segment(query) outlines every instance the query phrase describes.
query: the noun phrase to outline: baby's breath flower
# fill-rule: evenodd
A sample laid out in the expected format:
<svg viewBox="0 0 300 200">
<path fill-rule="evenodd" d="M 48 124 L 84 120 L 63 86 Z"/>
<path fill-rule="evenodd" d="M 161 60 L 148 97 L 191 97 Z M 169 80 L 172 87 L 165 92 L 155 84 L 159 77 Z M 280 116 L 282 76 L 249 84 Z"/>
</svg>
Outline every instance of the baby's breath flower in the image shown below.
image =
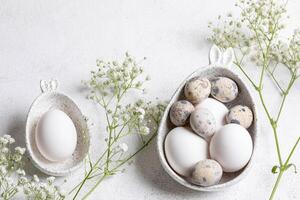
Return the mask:
<svg viewBox="0 0 300 200">
<path fill-rule="evenodd" d="M 17 147 L 15 149 L 16 153 L 23 155 L 25 153 L 26 149 L 25 148 Z"/>
<path fill-rule="evenodd" d="M 4 137 L 2 138 L 4 138 L 8 140 L 12 138 L 10 135 L 6 134 L 2 136 Z"/>
<path fill-rule="evenodd" d="M 39 177 L 37 175 L 33 175 L 33 180 L 38 183 L 39 181 L 40 183 Z"/>
<path fill-rule="evenodd" d="M 9 149 L 5 147 L 1 149 L 1 152 L 5 154 L 9 152 Z"/>
<path fill-rule="evenodd" d="M 5 175 L 7 172 L 6 167 L 2 165 L 0 165 L 0 175 Z"/>
<path fill-rule="evenodd" d="M 149 128 L 144 126 L 144 127 L 141 128 L 141 130 L 140 134 L 143 135 L 148 135 L 150 133 L 150 129 Z"/>
<path fill-rule="evenodd" d="M 4 137 L 0 137 L 0 144 L 4 145 L 8 144 L 9 141 L 5 138 Z"/>
<path fill-rule="evenodd" d="M 15 143 L 15 139 L 13 138 L 9 138 L 8 140 L 9 144 L 11 144 Z"/>
<path fill-rule="evenodd" d="M 145 113 L 145 110 L 143 108 L 139 108 L 138 107 L 137 112 L 139 115 L 143 115 L 144 117 Z"/>
<path fill-rule="evenodd" d="M 25 177 L 23 176 L 19 178 L 18 181 L 19 185 L 23 185 L 27 183 L 28 181 L 29 180 Z"/>
<path fill-rule="evenodd" d="M 15 162 L 20 162 L 22 159 L 22 154 L 14 154 L 12 158 Z"/>
<path fill-rule="evenodd" d="M 55 179 L 56 178 L 52 176 L 47 178 L 48 184 L 50 184 L 50 185 L 54 183 Z"/>
<path fill-rule="evenodd" d="M 276 136 L 280 117 L 286 102 L 285 100 L 296 80 L 300 75 L 299 71 L 300 63 L 300 37 L 299 30 L 295 30 L 293 35 L 290 38 L 282 39 L 287 34 L 281 30 L 285 28 L 284 22 L 289 18 L 286 15 L 286 5 L 287 1 L 267 0 L 239 0 L 235 5 L 240 9 L 240 17 L 235 19 L 231 16 L 225 17 L 218 17 L 218 21 L 215 24 L 209 23 L 208 27 L 211 29 L 212 33 L 210 40 L 222 49 L 233 48 L 235 60 L 234 63 L 241 71 L 258 93 L 262 104 L 275 136 L 276 152 L 280 166 L 275 166 L 279 171 L 275 185 L 270 196 L 270 200 L 273 199 L 279 182 L 285 170 L 285 166 L 293 166 L 294 164 L 288 162 L 300 140 L 300 138 L 297 140 L 288 157 L 284 159 L 280 151 L 280 141 Z M 269 109 L 267 98 L 265 99 L 262 94 L 266 73 L 273 82 L 281 95 L 281 102 L 278 107 L 276 115 L 272 114 Z M 244 68 L 248 61 L 259 69 L 258 77 L 254 78 Z M 283 73 L 286 71 L 288 74 Z M 285 68 L 284 70 L 279 68 Z"/>
<path fill-rule="evenodd" d="M 96 101 L 105 111 L 106 125 L 107 136 L 103 137 L 107 145 L 107 149 L 104 155 L 98 160 L 94 166 L 92 161 L 88 158 L 89 166 L 93 173 L 87 173 L 85 180 L 90 178 L 91 174 L 104 174 L 102 178 L 113 175 L 117 172 L 122 170 L 118 169 L 133 157 L 151 142 L 155 135 L 156 134 L 146 137 L 141 136 L 150 134 L 150 127 L 156 130 L 161 116 L 165 107 L 147 102 L 141 99 L 131 103 L 125 103 L 125 96 L 129 94 L 129 90 L 138 92 L 142 91 L 145 92 L 144 87 L 144 82 L 150 80 L 150 76 L 141 76 L 144 72 L 143 68 L 137 63 L 133 57 L 126 52 L 124 60 L 120 62 L 115 61 L 111 62 L 101 61 L 103 62 L 97 61 L 98 70 L 91 72 L 91 78 L 87 83 L 91 91 L 89 99 Z M 126 143 L 119 143 L 121 138 L 125 140 L 126 136 L 135 134 L 140 137 L 143 143 L 131 154 L 127 153 L 128 147 Z M 80 186 L 75 193 L 75 198 L 82 188 Z M 101 66 L 109 66 L 106 68 Z M 113 168 L 113 172 L 109 170 Z"/>
<path fill-rule="evenodd" d="M 16 171 L 18 175 L 25 176 L 26 174 L 24 170 L 23 169 L 19 169 Z"/>
<path fill-rule="evenodd" d="M 128 151 L 128 147 L 126 143 L 121 143 L 120 145 L 119 143 L 119 147 L 123 152 L 127 152 Z"/>
</svg>

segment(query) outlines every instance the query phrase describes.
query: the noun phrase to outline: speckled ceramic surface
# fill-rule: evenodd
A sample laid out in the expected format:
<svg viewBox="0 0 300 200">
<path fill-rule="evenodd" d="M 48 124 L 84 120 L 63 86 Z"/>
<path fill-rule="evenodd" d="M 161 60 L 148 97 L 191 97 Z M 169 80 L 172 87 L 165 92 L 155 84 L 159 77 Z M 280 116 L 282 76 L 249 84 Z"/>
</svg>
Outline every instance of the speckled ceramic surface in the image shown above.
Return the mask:
<svg viewBox="0 0 300 200">
<path fill-rule="evenodd" d="M 189 188 L 200 191 L 215 191 L 224 189 L 229 186 L 233 185 L 245 177 L 245 176 L 249 171 L 251 167 L 257 144 L 258 131 L 257 116 L 256 106 L 247 86 L 239 77 L 238 75 L 233 72 L 227 67 L 230 63 L 229 61 L 225 64 L 220 64 L 220 58 L 216 56 L 211 52 L 210 58 L 211 64 L 196 71 L 189 76 L 181 83 L 171 99 L 169 104 L 166 109 L 161 121 L 158 131 L 157 141 L 157 145 L 160 161 L 162 165 L 165 170 L 174 180 L 183 185 Z M 238 95 L 236 99 L 229 103 L 224 103 L 229 109 L 234 106 L 240 104 L 246 105 L 253 111 L 253 115 L 254 119 L 252 124 L 248 130 L 251 136 L 253 143 L 253 153 L 251 158 L 248 164 L 241 170 L 237 172 L 233 173 L 225 173 L 222 177 L 221 181 L 217 184 L 212 186 L 203 187 L 192 183 L 185 178 L 179 175 L 171 168 L 166 159 L 164 149 L 164 144 L 165 138 L 169 131 L 176 127 L 169 121 L 169 112 L 171 105 L 175 102 L 179 100 L 184 99 L 184 88 L 186 81 L 196 76 L 205 77 L 209 78 L 209 79 L 220 76 L 228 77 L 236 82 L 240 90 Z"/>
<path fill-rule="evenodd" d="M 29 154 L 34 165 L 43 172 L 50 175 L 57 176 L 64 176 L 78 168 L 86 156 L 89 150 L 89 145 L 90 145 L 88 129 L 86 121 L 80 110 L 73 100 L 67 96 L 63 94 L 56 91 L 57 85 L 57 81 L 41 81 L 41 87 L 42 93 L 33 103 L 28 114 L 26 125 L 26 144 Z M 76 128 L 77 134 L 77 143 L 76 148 L 74 152 L 71 157 L 67 159 L 62 162 L 53 162 L 49 161 L 42 156 L 38 149 L 36 145 L 35 138 L 35 134 L 36 126 L 39 120 L 44 113 L 52 109 L 59 109 L 66 113 L 70 117 L 74 124 Z"/>
</svg>

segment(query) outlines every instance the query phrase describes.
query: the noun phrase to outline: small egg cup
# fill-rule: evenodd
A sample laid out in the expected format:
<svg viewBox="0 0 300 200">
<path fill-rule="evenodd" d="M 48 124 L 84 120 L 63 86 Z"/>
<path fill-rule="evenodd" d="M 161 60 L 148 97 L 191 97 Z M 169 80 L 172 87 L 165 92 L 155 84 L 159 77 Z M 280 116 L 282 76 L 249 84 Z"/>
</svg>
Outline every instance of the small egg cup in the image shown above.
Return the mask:
<svg viewBox="0 0 300 200">
<path fill-rule="evenodd" d="M 27 117 L 26 128 L 26 134 L 25 139 L 28 153 L 35 167 L 36 167 L 41 171 L 49 175 L 56 176 L 65 176 L 69 174 L 73 171 L 79 168 L 89 151 L 90 141 L 90 137 L 86 120 L 82 113 L 78 107 L 71 98 L 63 94 L 56 91 L 58 87 L 58 82 L 55 80 L 45 81 L 47 80 L 41 80 L 40 85 L 42 94 L 35 99 L 31 106 Z M 43 115 L 43 114 L 52 109 L 58 109 L 63 111 L 70 117 L 74 124 L 77 132 L 77 143 L 76 148 L 72 156 L 63 161 L 57 162 L 53 162 L 48 160 L 44 157 L 42 155 L 38 149 L 35 141 L 36 127 L 39 120 Z"/>
<path fill-rule="evenodd" d="M 164 169 L 175 181 L 188 188 L 199 191 L 208 192 L 224 190 L 224 189 L 237 183 L 247 175 L 252 165 L 257 147 L 258 130 L 257 109 L 253 98 L 247 85 L 237 74 L 230 70 L 230 67 L 233 61 L 233 49 L 228 49 L 223 52 L 214 44 L 210 51 L 209 57 L 210 61 L 210 65 L 201 68 L 189 75 L 179 86 L 172 97 L 164 113 L 158 129 L 157 144 L 158 153 L 161 164 Z M 193 183 L 189 177 L 184 177 L 175 172 L 168 163 L 165 153 L 164 144 L 166 136 L 175 126 L 171 122 L 169 118 L 169 112 L 172 105 L 176 101 L 184 99 L 184 86 L 187 81 L 196 76 L 205 77 L 209 79 L 214 77 L 221 76 L 228 77 L 236 82 L 240 91 L 236 99 L 231 102 L 225 104 L 229 109 L 234 106 L 239 104 L 248 106 L 253 111 L 253 124 L 247 129 L 251 136 L 253 144 L 253 152 L 250 160 L 244 168 L 234 173 L 224 173 L 221 180 L 218 184 L 204 187 Z"/>
</svg>

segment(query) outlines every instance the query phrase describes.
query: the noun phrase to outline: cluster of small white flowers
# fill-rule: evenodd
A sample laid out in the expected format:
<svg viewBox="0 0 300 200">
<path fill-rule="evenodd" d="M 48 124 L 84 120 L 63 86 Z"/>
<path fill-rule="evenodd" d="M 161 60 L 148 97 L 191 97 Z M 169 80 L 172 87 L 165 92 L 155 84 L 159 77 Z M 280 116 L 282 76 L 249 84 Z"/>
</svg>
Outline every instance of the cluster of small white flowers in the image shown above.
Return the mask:
<svg viewBox="0 0 300 200">
<path fill-rule="evenodd" d="M 287 42 L 286 42 L 279 40 L 276 44 L 272 45 L 271 52 L 274 60 L 279 63 L 282 63 L 290 69 L 293 70 L 297 70 L 300 66 L 300 32 L 299 30 L 295 30 L 293 35 L 291 39 Z"/>
<path fill-rule="evenodd" d="M 142 86 L 144 82 L 150 80 L 150 77 L 148 76 L 141 81 L 140 76 L 143 72 L 143 69 L 138 64 L 133 57 L 126 53 L 125 59 L 121 63 L 117 61 L 107 62 L 102 60 L 98 60 L 97 63 L 98 70 L 91 72 L 92 76 L 90 81 L 88 83 L 91 89 L 91 94 L 89 98 L 97 101 L 102 104 L 104 103 L 102 98 L 107 96 L 111 97 L 111 95 L 115 96 L 119 99 L 126 91 L 133 88 L 143 90 Z"/>
<path fill-rule="evenodd" d="M 19 183 L 23 186 L 24 189 L 24 193 L 27 199 L 32 199 L 45 200 L 49 199 L 62 200 L 66 197 L 66 193 L 58 187 L 54 185 L 55 177 L 48 177 L 46 181 L 47 182 L 41 182 L 38 176 L 34 175 L 32 180 L 30 182 L 26 177 L 22 177 L 19 179 Z"/>
<path fill-rule="evenodd" d="M 39 182 L 39 178 L 35 175 L 32 180 L 29 181 L 23 168 L 23 157 L 25 153 L 26 149 L 19 147 L 12 148 L 11 145 L 16 141 L 9 135 L 5 135 L 0 138 L 0 192 L 0 196 L 4 199 L 8 200 L 13 198 L 18 192 L 22 191 L 27 199 L 46 200 L 50 200 L 54 199 L 61 200 L 65 198 L 54 185 L 54 178 L 51 177 L 47 179 L 47 184 Z"/>
<path fill-rule="evenodd" d="M 97 177 L 103 174 L 103 176 L 109 176 L 114 174 L 119 171 L 124 171 L 119 169 L 121 166 L 127 162 L 146 146 L 154 137 L 156 132 L 151 130 L 151 125 L 157 126 L 164 109 L 166 105 L 160 104 L 153 104 L 140 99 L 134 103 L 124 104 L 124 98 L 130 89 L 142 91 L 143 95 L 146 91 L 143 87 L 144 82 L 150 80 L 150 76 L 142 77 L 143 70 L 133 58 L 127 52 L 125 58 L 122 62 L 115 61 L 111 62 L 97 61 L 98 70 L 91 72 L 91 78 L 87 83 L 92 92 L 88 98 L 95 101 L 104 109 L 106 117 L 106 130 L 108 136 L 104 139 L 107 144 L 107 149 L 95 164 L 87 157 L 90 169 L 90 173 L 86 173 L 85 180 L 91 179 L 90 174 L 101 174 L 92 177 Z M 127 144 L 123 142 L 128 135 L 136 135 L 142 140 L 142 144 L 136 149 L 129 153 L 125 153 L 129 148 Z M 82 187 L 80 187 L 76 192 L 75 196 L 78 194 Z"/>
<path fill-rule="evenodd" d="M 237 19 L 230 17 L 218 21 L 216 26 L 210 24 L 209 26 L 212 30 L 212 37 L 209 39 L 222 48 L 232 47 L 234 50 L 235 60 L 234 64 L 238 67 L 258 93 L 260 97 L 259 99 L 263 106 L 263 109 L 273 130 L 274 136 L 276 143 L 276 151 L 279 161 L 279 165 L 275 165 L 271 170 L 274 174 L 278 173 L 275 186 L 273 188 L 269 199 L 273 199 L 275 193 L 281 176 L 285 173 L 286 169 L 292 166 L 295 168 L 294 164 L 289 162 L 300 139 L 298 139 L 293 147 L 290 151 L 288 158 L 283 159 L 280 149 L 280 140 L 277 136 L 277 129 L 280 117 L 284 109 L 286 102 L 286 98 L 289 94 L 296 81 L 300 76 L 298 69 L 300 66 L 300 34 L 299 30 L 295 30 L 294 34 L 289 37 L 283 38 L 287 34 L 281 30 L 286 26 L 282 23 L 287 19 L 286 10 L 287 1 L 267 0 L 239 0 L 236 6 L 240 8 L 240 12 L 241 16 Z M 277 108 L 272 105 L 272 109 L 278 110 L 275 116 L 269 109 L 268 101 L 263 94 L 265 79 L 265 75 L 269 75 L 269 77 L 277 87 L 281 95 L 281 102 Z M 254 79 L 244 68 L 250 62 L 246 59 L 250 57 L 251 65 L 255 64 L 259 69 L 258 78 Z M 249 54 L 244 52 L 244 48 L 250 50 Z M 285 68 L 279 71 L 278 68 Z"/>
<path fill-rule="evenodd" d="M 16 140 L 9 135 L 5 135 L 1 137 L 0 140 L 0 145 L 2 146 L 3 145 L 4 146 L 8 144 L 13 144 L 15 141 Z"/>
<path fill-rule="evenodd" d="M 20 189 L 18 183 L 15 183 L 13 178 L 11 177 L 13 176 L 15 172 L 26 173 L 21 169 L 22 167 L 22 160 L 21 162 L 24 152 L 25 154 L 25 149 L 18 147 L 17 146 L 13 152 L 11 149 L 11 145 L 15 143 L 15 139 L 13 138 L 9 135 L 5 135 L 1 137 L 0 138 L 0 186 L 1 184 L 0 193 L 2 198 L 6 199 L 10 199 L 14 197 L 16 193 L 18 193 Z"/>
<path fill-rule="evenodd" d="M 217 45 L 222 48 L 227 48 L 232 47 L 237 49 L 241 51 L 242 55 L 246 55 L 251 53 L 251 57 L 257 64 L 261 64 L 262 59 L 261 54 L 257 53 L 256 49 L 259 48 L 262 50 L 269 48 L 267 41 L 277 36 L 279 30 L 283 29 L 284 27 L 281 20 L 280 20 L 286 12 L 285 3 L 280 4 L 275 2 L 275 0 L 240 0 L 234 5 L 241 9 L 241 17 L 235 19 L 230 13 L 225 17 L 219 16 L 215 26 L 211 21 L 208 26 L 212 31 L 212 35 L 209 39 Z M 259 46 L 257 43 L 258 39 L 260 42 Z"/>
<path fill-rule="evenodd" d="M 231 47 L 235 49 L 236 61 L 238 63 L 245 61 L 247 57 L 257 66 L 261 67 L 267 65 L 265 66 L 275 82 L 278 82 L 273 73 L 279 64 L 289 69 L 291 76 L 295 79 L 299 77 L 298 70 L 300 66 L 300 34 L 299 30 L 295 30 L 293 35 L 288 40 L 283 40 L 280 34 L 281 30 L 285 27 L 284 23 L 286 18 L 289 18 L 286 14 L 286 1 L 266 0 L 238 0 L 236 6 L 241 10 L 240 17 L 234 18 L 231 13 L 224 17 L 219 16 L 217 24 L 210 22 L 208 26 L 211 30 L 212 34 L 209 39 L 218 46 L 225 49 Z"/>
</svg>

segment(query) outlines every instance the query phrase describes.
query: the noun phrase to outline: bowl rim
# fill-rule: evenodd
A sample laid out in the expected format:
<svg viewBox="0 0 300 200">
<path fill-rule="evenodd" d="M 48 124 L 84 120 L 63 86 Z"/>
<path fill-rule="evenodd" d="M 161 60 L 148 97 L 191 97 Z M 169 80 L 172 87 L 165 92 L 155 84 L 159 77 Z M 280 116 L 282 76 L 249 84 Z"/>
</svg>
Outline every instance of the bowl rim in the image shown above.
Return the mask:
<svg viewBox="0 0 300 200">
<path fill-rule="evenodd" d="M 175 181 L 188 188 L 198 191 L 207 192 L 218 191 L 234 185 L 243 179 L 249 172 L 253 164 L 254 156 L 255 158 L 258 142 L 258 133 L 259 135 L 258 122 L 257 107 L 250 89 L 248 85 L 241 79 L 239 75 L 230 69 L 226 67 L 217 66 L 212 64 L 199 68 L 186 77 L 177 88 L 174 92 L 165 110 L 160 122 L 158 129 L 156 142 L 156 146 L 160 162 L 163 168 Z M 168 119 L 169 111 L 175 97 L 181 90 L 185 86 L 186 81 L 200 73 L 210 69 L 227 70 L 235 76 L 240 82 L 244 83 L 245 89 L 248 93 L 250 97 L 253 104 L 253 110 L 252 110 L 254 117 L 255 122 L 254 125 L 256 132 L 252 137 L 253 149 L 251 157 L 249 161 L 240 174 L 231 180 L 220 184 L 205 187 L 191 183 L 176 173 L 169 165 L 165 156 L 164 150 L 164 146 L 165 134 L 162 133 L 164 124 Z"/>
<path fill-rule="evenodd" d="M 30 159 L 34 166 L 42 172 L 49 175 L 56 176 L 65 176 L 76 170 L 82 165 L 84 160 L 88 154 L 90 150 L 90 139 L 91 137 L 87 123 L 85 123 L 86 129 L 86 133 L 88 138 L 86 155 L 83 156 L 83 157 L 78 163 L 67 169 L 61 170 L 58 169 L 54 170 L 48 169 L 45 167 L 41 166 L 41 164 L 35 158 L 32 148 L 29 136 L 30 136 L 29 129 L 29 119 L 32 109 L 35 105 L 38 100 L 47 95 L 54 94 L 56 94 L 64 97 L 71 101 L 77 108 L 80 113 L 81 113 L 82 117 L 84 117 L 81 110 L 78 105 L 74 102 L 72 98 L 65 94 L 54 90 L 52 91 L 45 91 L 47 92 L 42 91 L 42 93 L 36 97 L 32 103 L 31 104 L 27 113 L 26 121 L 25 134 L 25 139 L 26 149 L 30 158 Z"/>
</svg>

